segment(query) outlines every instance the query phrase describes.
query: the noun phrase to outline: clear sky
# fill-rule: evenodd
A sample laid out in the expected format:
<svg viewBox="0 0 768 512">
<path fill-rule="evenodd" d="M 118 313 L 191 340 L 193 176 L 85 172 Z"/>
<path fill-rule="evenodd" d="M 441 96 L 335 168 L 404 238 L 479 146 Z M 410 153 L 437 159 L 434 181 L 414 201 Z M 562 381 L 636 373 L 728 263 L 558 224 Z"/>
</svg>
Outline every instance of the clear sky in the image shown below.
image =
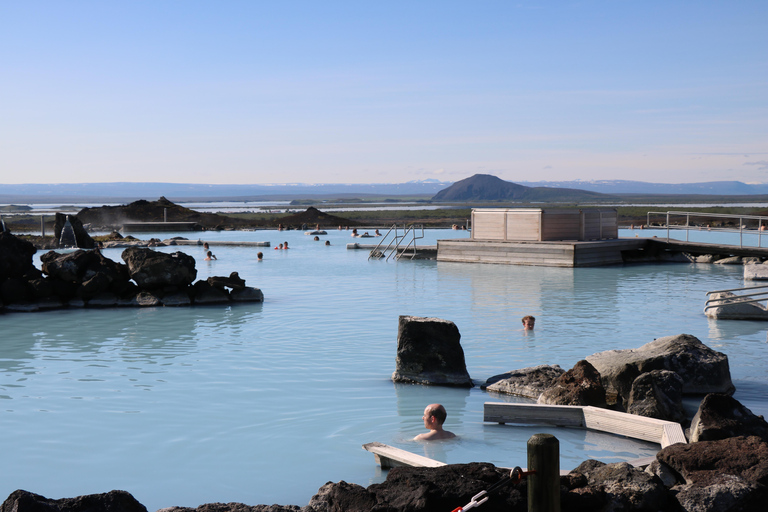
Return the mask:
<svg viewBox="0 0 768 512">
<path fill-rule="evenodd" d="M 249 184 L 284 183 L 394 183 L 422 179 L 459 180 L 476 173 L 492 174 L 508 181 L 621 179 L 673 183 L 722 180 L 768 183 L 768 3 L 764 1 L 467 1 L 192 1 L 72 1 L 0 0 L 0 183 L 42 183 L 136 181 Z"/>
</svg>

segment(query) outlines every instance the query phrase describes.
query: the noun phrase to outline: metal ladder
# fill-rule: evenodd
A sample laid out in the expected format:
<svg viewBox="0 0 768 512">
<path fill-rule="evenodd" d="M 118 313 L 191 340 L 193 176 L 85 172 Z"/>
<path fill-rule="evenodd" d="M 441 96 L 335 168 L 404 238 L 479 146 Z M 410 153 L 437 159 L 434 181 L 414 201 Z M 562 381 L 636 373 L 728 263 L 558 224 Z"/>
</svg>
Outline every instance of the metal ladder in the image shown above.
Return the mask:
<svg viewBox="0 0 768 512">
<path fill-rule="evenodd" d="M 412 252 L 410 259 L 414 258 L 416 254 L 416 240 L 424 238 L 424 230 L 423 225 L 404 225 L 401 229 L 395 223 L 384 235 L 376 246 L 369 254 L 368 259 L 375 258 L 386 258 L 387 262 L 392 256 L 396 260 L 408 255 L 405 252 L 410 249 Z M 410 234 L 411 239 L 404 245 L 402 244 Z M 416 234 L 420 229 L 420 235 Z"/>
<path fill-rule="evenodd" d="M 763 290 L 765 291 L 755 293 L 738 295 L 727 297 L 712 299 L 706 301 L 704 310 L 725 305 L 735 304 L 756 303 L 768 300 L 768 290 Z M 768 285 L 762 285 L 764 286 L 759 286 L 719 290 L 706 292 L 707 297 L 714 294 L 729 292 L 741 292 L 762 289 L 768 289 Z"/>
</svg>

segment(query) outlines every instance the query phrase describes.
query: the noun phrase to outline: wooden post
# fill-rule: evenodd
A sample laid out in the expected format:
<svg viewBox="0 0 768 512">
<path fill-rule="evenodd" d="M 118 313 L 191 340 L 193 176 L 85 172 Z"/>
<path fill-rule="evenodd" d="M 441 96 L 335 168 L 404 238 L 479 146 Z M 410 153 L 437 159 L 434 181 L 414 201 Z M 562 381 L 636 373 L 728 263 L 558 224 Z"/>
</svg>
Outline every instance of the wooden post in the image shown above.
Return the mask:
<svg viewBox="0 0 768 512">
<path fill-rule="evenodd" d="M 44 215 L 41 215 L 40 221 L 41 223 L 41 236 L 44 237 L 45 237 L 45 226 Z"/>
<path fill-rule="evenodd" d="M 527 476 L 528 490 L 528 512 L 560 512 L 560 479 L 559 456 L 559 440 L 551 434 L 536 434 L 531 437 L 527 444 L 527 470 L 536 472 Z"/>
</svg>

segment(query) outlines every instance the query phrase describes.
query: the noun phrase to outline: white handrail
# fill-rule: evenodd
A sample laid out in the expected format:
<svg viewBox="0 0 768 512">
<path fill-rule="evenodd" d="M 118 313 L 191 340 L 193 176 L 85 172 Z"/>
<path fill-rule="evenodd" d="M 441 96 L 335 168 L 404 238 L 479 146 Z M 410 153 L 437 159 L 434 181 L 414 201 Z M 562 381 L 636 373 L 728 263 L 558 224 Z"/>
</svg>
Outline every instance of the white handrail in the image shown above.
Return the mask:
<svg viewBox="0 0 768 512">
<path fill-rule="evenodd" d="M 707 230 L 723 232 L 738 232 L 740 235 L 739 247 L 743 247 L 743 236 L 744 232 L 750 232 L 754 230 L 746 228 L 745 220 L 753 221 L 757 221 L 756 229 L 758 237 L 758 247 L 762 247 L 761 244 L 762 233 L 768 224 L 768 217 L 764 216 L 725 214 L 698 212 L 672 211 L 661 212 L 656 211 L 648 211 L 646 218 L 646 222 L 649 227 L 651 226 L 651 215 L 664 215 L 667 234 L 667 241 L 670 241 L 670 229 L 686 230 L 686 242 L 689 241 L 689 232 L 692 230 L 700 230 L 702 226 L 697 226 L 691 225 L 691 217 L 734 219 L 738 219 L 738 229 L 723 227 L 713 227 L 707 226 Z M 669 218 L 673 216 L 685 216 L 685 224 L 672 225 Z"/>
</svg>

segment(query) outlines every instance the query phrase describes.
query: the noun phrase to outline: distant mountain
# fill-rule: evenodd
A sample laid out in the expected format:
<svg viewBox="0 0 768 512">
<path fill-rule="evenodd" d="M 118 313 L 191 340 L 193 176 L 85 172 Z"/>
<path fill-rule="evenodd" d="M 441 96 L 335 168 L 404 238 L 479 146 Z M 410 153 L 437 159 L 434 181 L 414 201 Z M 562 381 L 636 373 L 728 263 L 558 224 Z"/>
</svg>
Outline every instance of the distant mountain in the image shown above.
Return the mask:
<svg viewBox="0 0 768 512">
<path fill-rule="evenodd" d="M 768 194 L 768 184 L 748 184 L 737 181 L 724 181 L 674 184 L 660 183 L 653 183 L 623 180 L 596 180 L 584 181 L 579 180 L 575 181 L 546 181 L 532 182 L 520 181 L 516 183 L 532 187 L 573 188 L 609 194 L 661 194 L 668 195 L 677 194 L 690 195 L 694 194 L 707 195 L 757 195 Z"/>
<path fill-rule="evenodd" d="M 431 200 L 438 202 L 493 201 L 545 202 L 549 201 L 570 202 L 577 201 L 618 199 L 609 195 L 595 192 L 567 188 L 541 187 L 530 187 L 502 180 L 496 176 L 481 174 L 477 174 L 459 181 L 437 193 Z"/>
</svg>

